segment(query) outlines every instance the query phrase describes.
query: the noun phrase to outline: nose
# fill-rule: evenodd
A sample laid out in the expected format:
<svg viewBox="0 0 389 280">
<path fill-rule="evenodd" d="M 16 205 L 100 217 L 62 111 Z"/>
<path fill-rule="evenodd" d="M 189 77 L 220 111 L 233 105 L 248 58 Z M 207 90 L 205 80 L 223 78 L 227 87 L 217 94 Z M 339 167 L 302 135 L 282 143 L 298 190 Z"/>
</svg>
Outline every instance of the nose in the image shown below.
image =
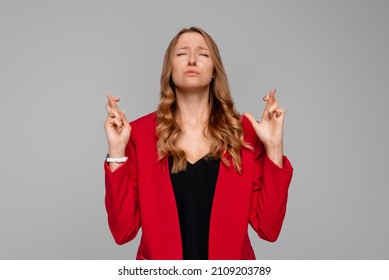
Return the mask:
<svg viewBox="0 0 389 280">
<path fill-rule="evenodd" d="M 196 55 L 192 54 L 189 56 L 188 65 L 193 66 L 197 65 L 196 64 L 195 56 Z"/>
</svg>

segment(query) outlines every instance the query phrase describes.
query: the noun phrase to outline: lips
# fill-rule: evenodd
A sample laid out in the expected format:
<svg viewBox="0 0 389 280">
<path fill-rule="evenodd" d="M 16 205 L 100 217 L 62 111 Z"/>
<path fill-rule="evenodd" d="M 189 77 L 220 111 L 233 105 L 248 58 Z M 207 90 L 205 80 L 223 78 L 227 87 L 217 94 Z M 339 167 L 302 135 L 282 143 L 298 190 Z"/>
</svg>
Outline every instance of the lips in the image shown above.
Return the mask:
<svg viewBox="0 0 389 280">
<path fill-rule="evenodd" d="M 194 70 L 189 70 L 184 73 L 186 74 L 200 74 L 200 73 Z"/>
<path fill-rule="evenodd" d="M 199 72 L 193 70 L 189 70 L 184 73 L 189 76 L 194 76 L 199 75 Z"/>
</svg>

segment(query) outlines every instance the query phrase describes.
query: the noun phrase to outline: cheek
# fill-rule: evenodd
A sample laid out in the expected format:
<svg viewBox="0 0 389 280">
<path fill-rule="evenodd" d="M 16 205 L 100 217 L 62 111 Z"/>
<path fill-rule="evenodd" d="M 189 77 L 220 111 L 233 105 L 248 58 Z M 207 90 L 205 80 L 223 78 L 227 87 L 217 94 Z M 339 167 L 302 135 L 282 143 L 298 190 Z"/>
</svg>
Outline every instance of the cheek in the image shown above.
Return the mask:
<svg viewBox="0 0 389 280">
<path fill-rule="evenodd" d="M 179 72 L 186 67 L 186 63 L 182 61 L 178 60 L 174 60 L 176 61 L 173 61 L 172 66 L 172 72 L 176 72 L 177 73 Z"/>
<path fill-rule="evenodd" d="M 172 75 L 177 72 L 177 68 L 174 66 L 172 66 Z"/>
<path fill-rule="evenodd" d="M 172 71 L 171 75 L 173 83 L 175 84 L 179 83 L 179 72 L 178 68 L 172 67 Z"/>
<path fill-rule="evenodd" d="M 214 68 L 213 64 L 211 64 L 207 66 L 207 73 L 211 76 L 213 76 L 214 72 Z"/>
<path fill-rule="evenodd" d="M 177 64 L 178 63 L 173 63 L 172 66 L 172 76 L 176 75 L 178 73 L 179 69 L 179 68 Z"/>
<path fill-rule="evenodd" d="M 209 61 L 206 61 L 204 64 L 204 68 L 207 69 L 208 74 L 209 73 L 213 73 L 214 71 L 214 66 L 213 62 Z"/>
</svg>

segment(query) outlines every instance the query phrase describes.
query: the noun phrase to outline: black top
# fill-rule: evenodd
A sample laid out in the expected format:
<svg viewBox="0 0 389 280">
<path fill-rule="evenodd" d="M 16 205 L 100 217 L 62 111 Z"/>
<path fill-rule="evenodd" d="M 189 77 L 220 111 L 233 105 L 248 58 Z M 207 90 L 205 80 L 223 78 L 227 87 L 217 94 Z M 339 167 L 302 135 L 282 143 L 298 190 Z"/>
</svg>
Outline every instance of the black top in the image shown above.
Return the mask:
<svg viewBox="0 0 389 280">
<path fill-rule="evenodd" d="M 190 260 L 204 260 L 208 259 L 208 244 L 210 217 L 213 199 L 219 170 L 220 160 L 215 160 L 208 157 L 203 157 L 193 164 L 188 161 L 186 170 L 175 174 L 170 173 L 170 175 L 174 191 L 179 217 L 182 241 L 183 253 L 183 259 Z M 172 170 L 173 158 L 169 156 L 169 169 Z"/>
</svg>

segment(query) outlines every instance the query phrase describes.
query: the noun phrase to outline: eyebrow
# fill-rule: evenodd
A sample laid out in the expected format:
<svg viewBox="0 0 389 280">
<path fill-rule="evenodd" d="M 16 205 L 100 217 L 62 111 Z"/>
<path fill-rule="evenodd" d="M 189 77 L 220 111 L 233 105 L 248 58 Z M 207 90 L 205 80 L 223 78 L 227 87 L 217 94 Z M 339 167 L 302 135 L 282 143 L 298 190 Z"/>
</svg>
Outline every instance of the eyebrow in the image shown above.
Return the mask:
<svg viewBox="0 0 389 280">
<path fill-rule="evenodd" d="M 197 46 L 199 47 L 196 47 L 196 49 L 204 50 L 209 51 L 209 49 L 201 46 Z M 189 49 L 189 46 L 185 46 L 183 47 L 178 48 L 175 50 Z"/>
</svg>

